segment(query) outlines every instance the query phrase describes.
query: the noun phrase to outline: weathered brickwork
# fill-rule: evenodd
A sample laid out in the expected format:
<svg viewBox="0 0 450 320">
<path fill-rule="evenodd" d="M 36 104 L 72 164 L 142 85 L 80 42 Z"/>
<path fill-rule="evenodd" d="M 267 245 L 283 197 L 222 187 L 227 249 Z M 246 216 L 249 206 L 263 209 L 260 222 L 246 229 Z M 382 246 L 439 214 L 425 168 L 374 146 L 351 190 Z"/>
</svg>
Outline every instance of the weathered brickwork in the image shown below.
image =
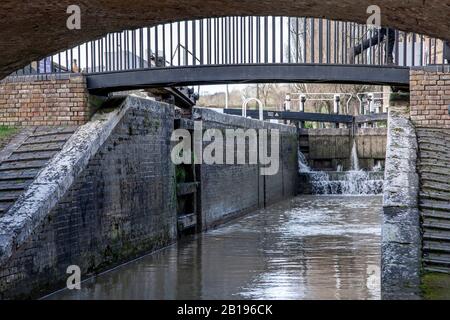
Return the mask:
<svg viewBox="0 0 450 320">
<path fill-rule="evenodd" d="M 85 76 L 77 74 L 59 74 L 55 75 L 32 75 L 7 78 L 0 82 L 0 125 L 25 126 L 46 126 L 79 125 L 86 123 L 91 116 L 88 105 L 88 95 Z"/>
<path fill-rule="evenodd" d="M 227 129 L 280 129 L 280 164 L 278 172 L 274 175 L 266 176 L 261 175 L 260 171 L 261 165 L 230 165 L 201 165 L 200 175 L 201 183 L 201 207 L 202 229 L 208 229 L 228 219 L 278 201 L 294 196 L 296 192 L 298 142 L 295 128 L 276 124 L 264 123 L 254 120 L 221 114 L 210 110 L 202 109 L 196 109 L 194 113 L 198 120 L 202 119 L 203 129 L 218 129 L 223 131 Z M 248 150 L 248 140 L 245 148 Z M 205 146 L 210 143 L 206 141 Z"/>
<path fill-rule="evenodd" d="M 176 239 L 176 209 L 174 167 L 170 160 L 170 136 L 173 130 L 174 107 L 161 103 L 147 102 L 148 106 L 136 108 L 131 107 L 117 125 L 110 136 L 91 159 L 86 169 L 76 179 L 68 191 L 26 242 L 14 253 L 7 263 L 0 268 L 0 298 L 15 296 L 22 293 L 24 297 L 34 296 L 65 285 L 66 269 L 69 265 L 79 265 L 84 274 L 91 274 L 168 244 Z"/>
<path fill-rule="evenodd" d="M 87 124 L 81 127 L 69 142 L 71 146 L 60 152 L 66 156 L 57 159 L 65 164 L 71 149 L 83 159 L 88 153 L 88 159 L 79 173 L 73 173 L 74 181 L 61 181 L 58 185 L 67 184 L 66 192 L 47 194 L 36 189 L 37 194 L 30 194 L 36 201 L 48 203 L 43 197 L 54 198 L 56 205 L 48 212 L 23 216 L 3 216 L 0 222 L 15 221 L 8 229 L 13 233 L 11 242 L 6 243 L 10 233 L 0 234 L 0 241 L 3 257 L 0 261 L 0 298 L 20 297 L 24 298 L 37 297 L 64 286 L 67 278 L 66 270 L 69 265 L 79 265 L 84 279 L 90 275 L 166 245 L 177 239 L 177 198 L 175 182 L 175 167 L 170 159 L 171 144 L 170 138 L 174 128 L 174 112 L 173 107 L 163 103 L 128 97 L 120 108 L 99 113 Z M 281 129 L 280 166 L 278 172 L 271 176 L 261 176 L 260 165 L 198 165 L 201 201 L 199 214 L 202 228 L 207 229 L 238 215 L 295 195 L 296 190 L 298 142 L 296 128 L 232 116 L 223 115 L 206 109 L 202 114 L 204 128 L 225 129 L 230 128 Z M 86 128 L 100 132 L 104 142 L 98 144 L 96 151 L 82 151 L 88 147 L 82 144 L 72 145 L 89 132 Z M 26 230 L 18 229 L 22 218 L 29 221 L 23 224 Z M 39 184 L 43 189 L 51 187 L 52 180 L 47 185 Z M 14 234 L 23 234 L 22 239 L 15 239 Z M 65 177 L 64 166 L 58 174 Z"/>
<path fill-rule="evenodd" d="M 411 102 L 411 119 L 416 126 L 429 127 L 450 128 L 450 117 L 448 107 L 450 104 L 450 67 L 444 67 L 427 67 L 420 69 L 418 68 L 411 70 L 411 75 L 410 90 L 411 94 L 410 98 Z"/>
</svg>

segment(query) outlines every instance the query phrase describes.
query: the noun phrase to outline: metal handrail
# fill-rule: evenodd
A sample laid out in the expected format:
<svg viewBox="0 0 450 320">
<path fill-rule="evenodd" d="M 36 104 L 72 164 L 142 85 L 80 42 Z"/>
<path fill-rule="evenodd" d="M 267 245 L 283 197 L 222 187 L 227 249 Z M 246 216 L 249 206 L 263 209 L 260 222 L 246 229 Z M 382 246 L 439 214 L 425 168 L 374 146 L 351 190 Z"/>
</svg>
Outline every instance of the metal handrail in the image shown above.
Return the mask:
<svg viewBox="0 0 450 320">
<path fill-rule="evenodd" d="M 93 73 L 153 68 L 151 59 L 155 59 L 157 67 L 160 57 L 164 62 L 164 66 L 186 67 L 211 65 L 248 64 L 314 64 L 375 65 L 384 66 L 389 65 L 388 52 L 389 34 L 382 39 L 379 32 L 376 44 L 372 43 L 373 32 L 366 25 L 322 19 L 266 16 L 267 17 L 233 17 L 211 18 L 171 23 L 107 34 L 103 37 L 52 55 L 16 71 L 13 75 L 77 72 Z M 395 30 L 394 55 L 393 59 L 396 65 L 406 67 L 445 63 L 445 47 L 441 40 Z M 356 47 L 365 41 L 374 44 L 355 57 L 351 57 Z"/>
</svg>

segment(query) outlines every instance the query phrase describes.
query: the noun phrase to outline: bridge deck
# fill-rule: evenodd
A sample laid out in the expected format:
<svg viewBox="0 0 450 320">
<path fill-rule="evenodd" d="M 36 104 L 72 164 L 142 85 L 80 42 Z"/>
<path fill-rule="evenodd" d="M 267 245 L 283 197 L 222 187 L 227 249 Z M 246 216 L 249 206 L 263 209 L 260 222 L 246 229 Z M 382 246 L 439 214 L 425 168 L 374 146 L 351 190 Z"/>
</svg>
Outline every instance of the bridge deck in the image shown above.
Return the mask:
<svg viewBox="0 0 450 320">
<path fill-rule="evenodd" d="M 183 86 L 209 84 L 246 83 L 277 82 L 291 83 L 296 82 L 373 84 L 400 86 L 409 86 L 409 68 L 393 66 L 306 64 L 245 64 L 241 65 L 209 65 L 195 66 L 151 68 L 87 74 L 88 89 L 92 92 L 108 92 L 122 90 L 128 90 L 136 88 L 170 86 Z"/>
</svg>

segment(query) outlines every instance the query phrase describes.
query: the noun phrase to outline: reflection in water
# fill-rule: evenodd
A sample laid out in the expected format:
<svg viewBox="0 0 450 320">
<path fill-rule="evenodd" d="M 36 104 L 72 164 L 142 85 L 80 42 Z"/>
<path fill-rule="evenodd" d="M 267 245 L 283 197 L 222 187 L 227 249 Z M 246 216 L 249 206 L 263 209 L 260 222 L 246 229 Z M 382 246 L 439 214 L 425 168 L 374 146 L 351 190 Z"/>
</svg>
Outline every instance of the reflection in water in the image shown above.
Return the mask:
<svg viewBox="0 0 450 320">
<path fill-rule="evenodd" d="M 340 196 L 301 196 L 246 216 L 217 229 L 196 236 L 82 283 L 82 291 L 61 291 L 47 298 L 54 299 L 380 299 L 380 281 L 379 277 L 381 198 L 376 196 L 366 197 Z"/>
</svg>

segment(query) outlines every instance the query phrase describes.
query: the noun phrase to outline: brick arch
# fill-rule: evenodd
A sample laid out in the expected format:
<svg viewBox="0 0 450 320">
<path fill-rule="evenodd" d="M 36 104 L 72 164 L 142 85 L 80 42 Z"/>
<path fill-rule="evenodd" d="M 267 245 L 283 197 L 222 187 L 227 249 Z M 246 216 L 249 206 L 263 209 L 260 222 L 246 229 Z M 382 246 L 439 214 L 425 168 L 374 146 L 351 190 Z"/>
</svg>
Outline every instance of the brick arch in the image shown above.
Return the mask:
<svg viewBox="0 0 450 320">
<path fill-rule="evenodd" d="M 21 3 L 16 0 L 2 0 L 0 4 L 0 78 L 36 59 L 98 37 L 106 33 L 131 28 L 154 25 L 158 23 L 208 17 L 240 15 L 270 15 L 322 17 L 333 19 L 365 23 L 368 16 L 366 10 L 369 5 L 378 4 L 382 10 L 382 24 L 405 31 L 412 31 L 450 40 L 450 0 L 333 0 L 196 0 L 62 0 L 58 1 L 36 0 Z M 70 31 L 66 28 L 66 7 L 76 3 L 82 8 L 82 30 Z"/>
</svg>

